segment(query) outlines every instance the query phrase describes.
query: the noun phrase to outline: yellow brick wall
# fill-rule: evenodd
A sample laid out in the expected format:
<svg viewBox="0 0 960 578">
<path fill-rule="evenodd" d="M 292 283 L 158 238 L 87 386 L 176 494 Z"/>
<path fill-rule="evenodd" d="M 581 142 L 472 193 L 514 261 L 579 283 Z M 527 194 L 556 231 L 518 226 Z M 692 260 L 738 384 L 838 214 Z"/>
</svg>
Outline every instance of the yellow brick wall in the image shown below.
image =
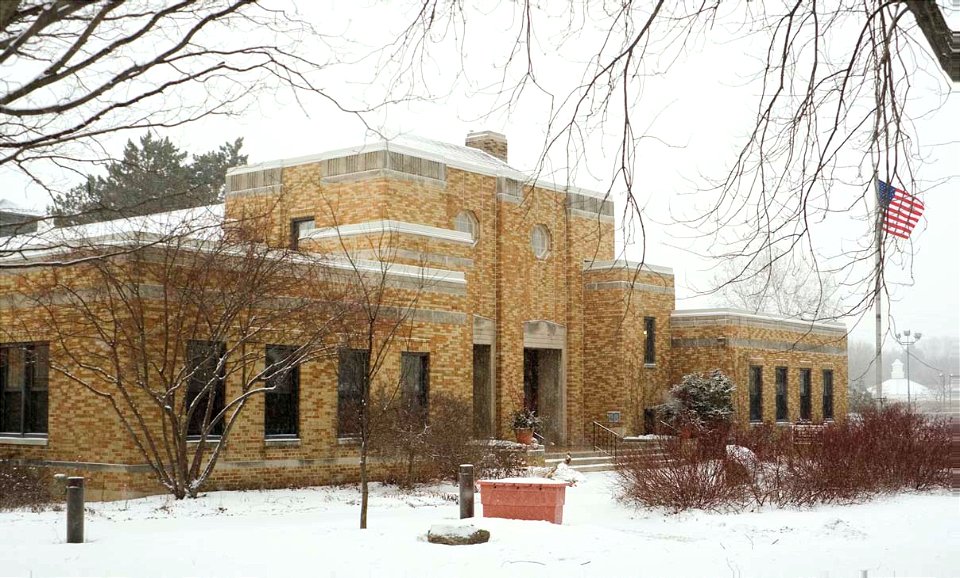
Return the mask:
<svg viewBox="0 0 960 578">
<path fill-rule="evenodd" d="M 673 346 L 685 339 L 746 339 L 846 346 L 845 339 L 749 326 L 671 327 L 671 314 L 675 307 L 672 276 L 625 266 L 584 271 L 584 262 L 609 261 L 615 257 L 613 220 L 568 211 L 564 192 L 524 186 L 520 200 L 497 195 L 497 178 L 447 166 L 445 182 L 393 174 L 325 179 L 319 162 L 283 167 L 281 190 L 268 194 L 228 195 L 226 206 L 227 227 L 238 220 L 247 226 L 228 229 L 282 247 L 289 243 L 291 219 L 313 216 L 319 228 L 387 219 L 451 229 L 460 210 L 472 210 L 479 222 L 478 241 L 472 245 L 408 234 L 368 235 L 346 238 L 343 248 L 337 240 L 305 241 L 301 249 L 320 252 L 367 251 L 383 247 L 406 251 L 395 262 L 461 271 L 466 277 L 466 291 L 428 290 L 417 296 L 417 308 L 459 314 L 443 322 L 414 321 L 391 348 L 380 374 L 386 380 L 397 380 L 401 350 L 430 352 L 430 390 L 469 398 L 472 394 L 473 317 L 495 319 L 495 419 L 500 437 L 511 438 L 510 418 L 522 397 L 524 322 L 548 321 L 566 330 L 565 382 L 567 443 L 584 444 L 592 421 L 606 423 L 607 411 L 621 410 L 625 434 L 641 430 L 643 409 L 663 401 L 664 392 L 685 373 L 722 368 L 737 382 L 737 418 L 744 424 L 747 368 L 754 361 L 765 365 L 764 413 L 773 417 L 775 367 L 784 362 L 789 368 L 791 418 L 798 410 L 799 367 L 813 368 L 813 410 L 815 422 L 820 414 L 821 368 L 834 368 L 835 414 L 841 418 L 846 410 L 846 354 L 766 351 L 758 348 Z M 340 481 L 356 477 L 356 448 L 337 440 L 337 359 L 332 356 L 304 364 L 301 370 L 300 441 L 277 445 L 263 440 L 263 398 L 254 396 L 241 413 L 209 488 L 272 487 Z M 111 409 L 92 393 L 52 372 L 50 387 L 50 434 L 47 446 L 0 445 L 0 458 L 62 462 L 61 470 L 76 462 L 107 464 L 87 471 L 100 496 L 157 492 L 158 488 Z M 41 275 L 75 276 L 77 285 L 91 282 L 82 267 L 59 270 L 7 271 L 0 273 L 0 297 L 33 292 Z M 46 338 L 35 332 L 37 309 L 0 305 L 0 342 Z M 643 364 L 643 323 L 648 315 L 656 318 L 656 362 L 652 368 Z M 552 247 L 545 260 L 535 257 L 529 239 L 535 225 L 548 227 Z M 411 289 L 389 288 L 388 298 L 400 303 L 411 298 Z M 239 392 L 238 380 L 228 383 L 228 397 Z M 63 358 L 57 346 L 51 345 L 51 357 Z M 444 266 L 429 258 L 453 258 Z"/>
</svg>

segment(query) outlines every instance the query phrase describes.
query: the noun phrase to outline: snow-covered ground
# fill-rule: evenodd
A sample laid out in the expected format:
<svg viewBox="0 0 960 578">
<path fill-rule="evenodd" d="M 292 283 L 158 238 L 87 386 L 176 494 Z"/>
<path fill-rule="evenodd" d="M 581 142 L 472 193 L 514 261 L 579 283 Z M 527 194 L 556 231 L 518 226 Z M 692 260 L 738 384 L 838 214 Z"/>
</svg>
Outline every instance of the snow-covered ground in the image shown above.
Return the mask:
<svg viewBox="0 0 960 578">
<path fill-rule="evenodd" d="M 862 569 L 874 576 L 960 576 L 960 520 L 957 497 L 947 492 L 897 495 L 858 505 L 723 515 L 698 512 L 675 515 L 636 510 L 615 501 L 612 474 L 596 473 L 568 491 L 563 524 L 477 518 L 474 523 L 491 531 L 490 543 L 472 546 L 446 546 L 427 543 L 425 536 L 431 525 L 457 519 L 456 487 L 438 486 L 409 495 L 378 485 L 372 495 L 369 531 L 357 530 L 359 493 L 353 488 L 319 488 L 254 492 L 214 492 L 198 500 L 178 502 L 162 497 L 89 505 L 86 545 L 65 545 L 65 513 L 0 512 L 0 576 L 449 576 L 522 577 L 601 576 L 764 576 L 859 577 Z"/>
</svg>

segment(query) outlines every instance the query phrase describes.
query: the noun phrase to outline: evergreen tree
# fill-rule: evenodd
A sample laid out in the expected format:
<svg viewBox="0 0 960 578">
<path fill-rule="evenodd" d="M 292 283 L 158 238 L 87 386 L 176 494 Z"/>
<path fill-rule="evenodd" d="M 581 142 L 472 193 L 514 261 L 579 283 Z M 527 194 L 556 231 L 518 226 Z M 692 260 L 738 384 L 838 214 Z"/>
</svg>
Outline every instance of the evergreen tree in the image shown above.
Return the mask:
<svg viewBox="0 0 960 578">
<path fill-rule="evenodd" d="M 186 163 L 187 153 L 182 151 L 167 137 L 159 138 L 148 131 L 137 143 L 128 140 L 121 160 L 108 163 L 106 176 L 88 176 L 86 182 L 53 199 L 52 214 L 60 216 L 59 224 L 78 224 L 180 209 L 216 203 L 222 200 L 226 170 L 232 166 L 246 163 L 248 157 L 240 153 L 242 146 L 242 138 L 224 144 L 217 150 L 193 156 L 193 163 Z"/>
</svg>

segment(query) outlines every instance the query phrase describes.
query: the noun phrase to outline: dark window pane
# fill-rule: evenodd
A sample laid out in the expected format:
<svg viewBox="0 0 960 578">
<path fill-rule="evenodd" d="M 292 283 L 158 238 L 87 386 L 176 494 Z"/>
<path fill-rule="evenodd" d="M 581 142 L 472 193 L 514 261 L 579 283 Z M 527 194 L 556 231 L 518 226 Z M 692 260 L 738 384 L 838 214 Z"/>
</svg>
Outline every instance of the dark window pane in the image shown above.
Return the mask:
<svg viewBox="0 0 960 578">
<path fill-rule="evenodd" d="M 750 366 L 750 380 L 749 389 L 750 421 L 762 421 L 762 367 L 758 366 Z"/>
<path fill-rule="evenodd" d="M 5 433 L 22 434 L 22 391 L 14 391 L 4 390 L 0 402 L 3 405 L 0 409 L 0 433 Z"/>
<path fill-rule="evenodd" d="M 46 434 L 48 430 L 47 425 L 47 398 L 49 363 L 48 346 L 44 344 L 14 344 L 0 347 L 0 433 L 21 435 L 28 434 Z"/>
<path fill-rule="evenodd" d="M 298 433 L 299 379 L 299 365 L 291 365 L 288 360 L 296 353 L 296 347 L 277 345 L 266 345 L 266 356 L 267 386 L 273 388 L 265 393 L 265 417 L 264 422 L 265 436 L 274 436 L 295 437 Z"/>
<path fill-rule="evenodd" d="M 787 368 L 779 366 L 776 370 L 776 417 L 777 421 L 787 421 L 788 417 L 787 376 Z"/>
<path fill-rule="evenodd" d="M 211 426 L 208 435 L 217 436 L 223 434 L 224 420 L 215 418 L 224 407 L 225 395 L 225 367 L 221 360 L 226 354 L 226 346 L 223 342 L 189 341 L 187 345 L 188 379 L 186 401 L 188 412 L 191 404 L 196 404 L 188 423 L 188 436 L 201 436 L 208 413 Z"/>
<path fill-rule="evenodd" d="M 366 382 L 369 364 L 369 352 L 365 350 L 343 349 L 339 355 L 338 386 L 338 437 L 360 435 L 360 423 L 363 397 L 367 389 Z"/>
<path fill-rule="evenodd" d="M 646 364 L 654 364 L 656 359 L 655 352 L 655 318 L 650 317 L 646 317 L 644 321 L 645 331 L 645 339 L 644 362 Z"/>
<path fill-rule="evenodd" d="M 25 404 L 25 422 L 24 433 L 45 434 L 48 430 L 47 421 L 48 417 L 48 396 L 49 350 L 47 345 L 37 345 L 28 350 L 27 379 L 27 388 Z"/>
<path fill-rule="evenodd" d="M 291 222 L 291 236 L 290 243 L 291 249 L 297 250 L 299 245 L 299 241 L 302 236 L 314 230 L 315 228 L 315 221 L 313 217 L 306 218 L 296 219 Z"/>
<path fill-rule="evenodd" d="M 418 353 L 402 352 L 401 357 L 401 365 L 404 403 L 411 409 L 418 412 L 425 418 L 428 410 L 429 382 L 429 355 L 425 353 Z"/>
<path fill-rule="evenodd" d="M 811 369 L 801 369 L 800 376 L 800 420 L 811 420 Z"/>
<path fill-rule="evenodd" d="M 823 419 L 834 419 L 833 396 L 833 374 L 832 370 L 823 370 Z"/>
</svg>

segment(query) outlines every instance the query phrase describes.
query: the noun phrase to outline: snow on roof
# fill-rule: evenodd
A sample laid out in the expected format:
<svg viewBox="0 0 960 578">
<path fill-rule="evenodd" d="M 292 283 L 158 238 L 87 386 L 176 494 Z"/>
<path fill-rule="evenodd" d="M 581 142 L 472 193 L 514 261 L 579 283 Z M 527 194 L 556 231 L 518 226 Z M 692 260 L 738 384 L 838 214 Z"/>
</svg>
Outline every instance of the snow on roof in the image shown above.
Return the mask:
<svg viewBox="0 0 960 578">
<path fill-rule="evenodd" d="M 54 228 L 34 234 L 0 238 L 0 261 L 27 260 L 42 258 L 80 248 L 125 246 L 131 243 L 161 244 L 175 237 L 181 241 L 197 242 L 197 246 L 222 237 L 224 218 L 224 204 L 211 205 L 67 227 Z M 393 278 L 407 278 L 428 284 L 442 283 L 462 286 L 467 284 L 463 272 L 361 259 L 349 260 L 341 257 L 325 255 L 320 257 L 325 265 L 335 269 L 360 273 L 386 274 Z M 292 262 L 317 262 L 314 257 L 292 256 Z"/>
<path fill-rule="evenodd" d="M 656 265 L 644 262 L 641 267 L 641 263 L 624 259 L 608 260 L 597 260 L 585 259 L 582 266 L 584 271 L 599 271 L 617 269 L 630 269 L 637 270 L 639 267 L 642 271 L 658 273 L 664 275 L 673 276 L 674 274 L 672 267 Z"/>
<path fill-rule="evenodd" d="M 24 207 L 4 198 L 0 198 L 0 212 L 20 214 L 34 216 L 43 216 L 44 212 L 36 209 Z"/>
<path fill-rule="evenodd" d="M 160 239 L 175 235 L 198 239 L 210 239 L 220 235 L 224 216 L 224 204 L 217 204 L 186 209 L 65 227 L 56 227 L 32 233 L 0 239 L 0 259 L 29 259 L 56 252 L 95 245 L 114 244 L 118 242 L 148 238 Z"/>
<path fill-rule="evenodd" d="M 358 154 L 386 150 L 396 152 L 443 163 L 452 167 L 496 177 L 504 177 L 524 182 L 536 178 L 536 186 L 558 191 L 578 194 L 607 200 L 608 194 L 552 182 L 524 172 L 512 167 L 502 160 L 476 148 L 433 140 L 413 135 L 402 135 L 391 139 L 386 139 L 347 148 L 332 150 L 310 155 L 268 161 L 228 169 L 227 176 L 269 169 L 315 163 L 325 160 Z"/>
<path fill-rule="evenodd" d="M 815 322 L 778 315 L 765 313 L 759 313 L 733 308 L 712 308 L 710 309 L 693 309 L 677 310 L 671 313 L 671 319 L 706 317 L 731 317 L 754 321 L 765 321 L 781 323 L 794 326 L 800 329 L 819 329 L 833 332 L 846 333 L 846 328 L 844 324 L 836 322 Z"/>
<path fill-rule="evenodd" d="M 908 396 L 908 383 L 909 385 L 909 395 L 910 399 L 915 400 L 932 399 L 935 395 L 927 385 L 903 378 L 891 378 L 882 382 L 882 393 L 884 398 L 891 399 L 898 399 L 907 400 Z M 872 385 L 869 389 L 871 393 L 876 394 L 876 387 Z"/>
</svg>

